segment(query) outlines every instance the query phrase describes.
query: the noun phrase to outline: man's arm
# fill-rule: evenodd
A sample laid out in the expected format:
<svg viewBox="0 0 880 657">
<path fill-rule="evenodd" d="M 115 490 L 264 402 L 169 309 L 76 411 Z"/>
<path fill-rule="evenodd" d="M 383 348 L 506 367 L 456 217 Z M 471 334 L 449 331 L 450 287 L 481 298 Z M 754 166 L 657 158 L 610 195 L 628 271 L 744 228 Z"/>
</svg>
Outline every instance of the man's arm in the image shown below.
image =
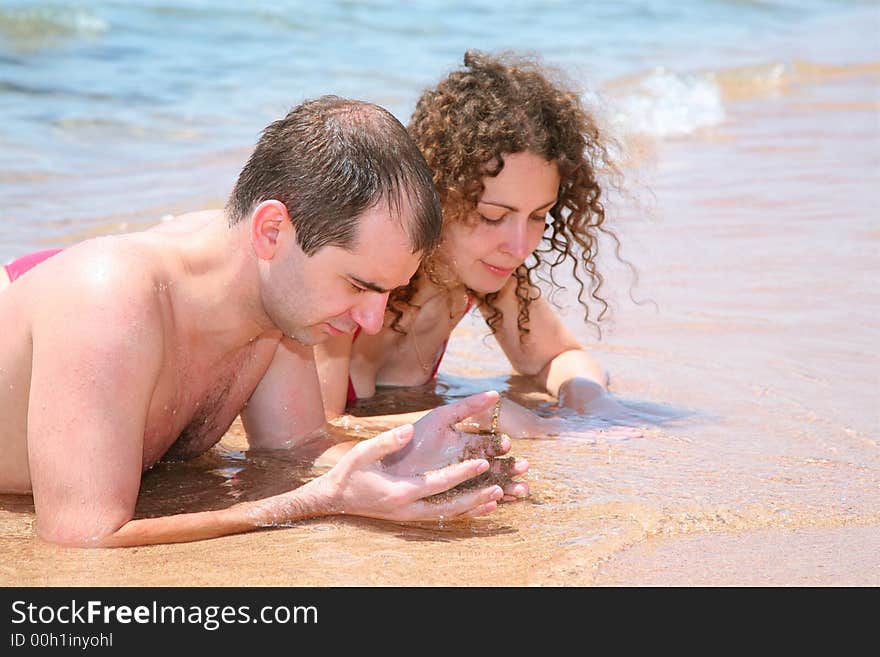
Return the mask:
<svg viewBox="0 0 880 657">
<path fill-rule="evenodd" d="M 482 516 L 494 510 L 504 493 L 499 486 L 488 486 L 439 502 L 424 499 L 449 489 L 488 470 L 488 461 L 481 459 L 474 459 L 421 475 L 407 477 L 389 474 L 381 463 L 382 458 L 405 447 L 412 438 L 412 425 L 398 428 L 357 444 L 330 471 L 292 491 L 259 500 L 237 504 L 228 509 L 129 521 L 113 532 L 81 545 L 101 547 L 117 547 L 201 540 L 273 526 L 311 517 L 344 514 L 398 521 L 417 521 Z"/>
<path fill-rule="evenodd" d="M 49 541 L 75 545 L 94 544 L 123 526 L 132 517 L 140 485 L 144 454 L 144 429 L 151 396 L 159 376 L 163 346 L 160 309 L 154 295 L 139 299 L 133 285 L 119 287 L 113 283 L 131 272 L 113 271 L 113 263 L 108 263 L 104 274 L 77 281 L 76 291 L 61 283 L 34 304 L 31 328 L 33 357 L 28 407 L 28 458 L 39 536 Z"/>
</svg>

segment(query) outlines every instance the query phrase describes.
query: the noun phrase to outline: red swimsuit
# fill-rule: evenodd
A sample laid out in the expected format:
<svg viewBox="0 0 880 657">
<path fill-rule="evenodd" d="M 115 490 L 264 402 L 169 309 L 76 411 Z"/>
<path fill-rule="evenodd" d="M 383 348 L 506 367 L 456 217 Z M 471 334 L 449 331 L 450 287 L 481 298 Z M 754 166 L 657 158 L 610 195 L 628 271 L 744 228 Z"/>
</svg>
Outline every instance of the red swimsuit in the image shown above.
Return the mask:
<svg viewBox="0 0 880 657">
<path fill-rule="evenodd" d="M 5 269 L 10 281 L 14 281 L 28 271 L 37 265 L 50 257 L 58 253 L 63 249 L 49 249 L 28 254 L 16 259 L 5 265 Z"/>
<path fill-rule="evenodd" d="M 438 371 L 444 355 L 448 343 L 448 339 L 444 341 L 434 365 L 433 369 L 430 375 L 429 380 L 433 379 L 436 375 Z M 348 387 L 346 405 L 349 406 L 358 401 L 358 399 L 350 376 L 348 382 Z M 469 298 L 464 315 L 472 308 L 473 300 Z M 359 326 L 354 335 L 352 341 L 356 340 L 361 330 Z"/>
</svg>

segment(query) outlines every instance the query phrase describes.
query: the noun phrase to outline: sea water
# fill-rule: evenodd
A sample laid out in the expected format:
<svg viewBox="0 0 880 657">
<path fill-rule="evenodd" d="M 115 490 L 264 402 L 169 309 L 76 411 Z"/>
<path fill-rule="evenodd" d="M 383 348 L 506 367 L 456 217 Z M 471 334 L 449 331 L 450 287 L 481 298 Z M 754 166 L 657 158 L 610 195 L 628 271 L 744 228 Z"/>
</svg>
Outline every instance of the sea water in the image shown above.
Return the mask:
<svg viewBox="0 0 880 657">
<path fill-rule="evenodd" d="M 261 129 L 305 98 L 332 93 L 380 103 L 406 124 L 419 93 L 461 62 L 465 49 L 530 52 L 564 69 L 588 99 L 609 90 L 608 122 L 623 131 L 673 139 L 725 121 L 725 76 L 744 89 L 783 85 L 795 60 L 835 63 L 857 60 L 861 55 L 852 42 L 876 41 L 877 3 L 833 0 L 747 2 L 728 0 L 581 2 L 568 1 L 458 2 L 423 0 L 405 5 L 385 0 L 308 2 L 280 0 L 247 2 L 183 0 L 90 1 L 7 0 L 0 4 L 0 262 L 31 250 L 64 245 L 94 235 L 143 228 L 166 214 L 222 205 Z"/>
<path fill-rule="evenodd" d="M 611 312 L 599 333 L 573 299 L 576 284 L 554 296 L 564 323 L 610 372 L 612 393 L 645 421 L 625 441 L 588 417 L 571 418 L 571 430 L 553 440 L 515 439 L 512 452 L 529 460 L 530 497 L 475 521 L 401 525 L 356 518 L 325 518 L 214 541 L 130 551 L 69 551 L 33 541 L 31 498 L 0 499 L 0 550 L 11 556 L 0 583 L 22 585 L 290 585 L 880 584 L 880 298 L 876 283 L 880 276 L 880 9 L 875 1 L 529 2 L 368 2 L 96 2 L 4 2 L 0 11 L 0 261 L 35 248 L 66 245 L 86 237 L 150 226 L 162 215 L 221 205 L 261 129 L 304 98 L 331 92 L 384 104 L 405 123 L 419 92 L 459 64 L 466 48 L 528 50 L 563 68 L 630 151 L 623 195 L 607 197 L 608 218 L 639 278 L 604 250 L 600 262 Z M 218 447 L 193 462 L 159 465 L 144 476 L 137 517 L 214 509 L 280 492 L 315 476 L 309 466 L 283 454 L 253 455 L 237 422 Z M 357 412 L 407 410 L 494 387 L 545 415 L 558 414 L 554 401 L 513 370 L 477 313 L 470 313 L 452 335 L 436 386 L 383 393 Z"/>
</svg>

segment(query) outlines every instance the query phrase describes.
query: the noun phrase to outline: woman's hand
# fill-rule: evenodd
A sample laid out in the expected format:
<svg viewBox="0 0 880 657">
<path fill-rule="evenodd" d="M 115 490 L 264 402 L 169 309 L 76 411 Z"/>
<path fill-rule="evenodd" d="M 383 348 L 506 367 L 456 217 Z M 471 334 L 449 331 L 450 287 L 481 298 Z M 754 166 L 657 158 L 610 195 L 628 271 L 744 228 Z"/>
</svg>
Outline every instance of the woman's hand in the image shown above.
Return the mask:
<svg viewBox="0 0 880 657">
<path fill-rule="evenodd" d="M 633 437 L 625 434 L 629 432 L 640 436 L 643 427 L 650 424 L 660 425 L 682 416 L 682 412 L 675 412 L 647 403 L 624 405 L 599 384 L 594 381 L 586 379 L 573 379 L 560 386 L 559 403 L 560 410 L 567 409 L 578 414 L 578 420 L 582 426 L 586 424 L 602 431 L 608 437 Z M 615 432 L 619 435 L 612 436 L 610 432 Z"/>
<path fill-rule="evenodd" d="M 602 419 L 589 413 L 581 414 L 571 409 L 563 409 L 563 416 L 544 417 L 517 403 L 505 398 L 500 409 L 497 431 L 516 439 L 552 439 L 560 437 L 578 438 L 594 441 L 601 439 L 623 440 L 643 436 L 642 430 L 632 425 Z M 491 424 L 491 413 L 484 413 L 477 416 L 477 422 L 463 422 L 460 426 L 468 431 L 481 432 L 487 431 Z M 605 394 L 610 400 L 625 409 L 623 413 L 606 409 L 604 414 L 622 416 L 630 411 L 618 403 L 607 392 Z"/>
<path fill-rule="evenodd" d="M 570 409 L 582 415 L 587 415 L 613 423 L 631 414 L 629 410 L 619 402 L 601 385 L 595 381 L 584 378 L 573 378 L 562 384 L 559 389 L 558 402 L 559 407 Z"/>
</svg>

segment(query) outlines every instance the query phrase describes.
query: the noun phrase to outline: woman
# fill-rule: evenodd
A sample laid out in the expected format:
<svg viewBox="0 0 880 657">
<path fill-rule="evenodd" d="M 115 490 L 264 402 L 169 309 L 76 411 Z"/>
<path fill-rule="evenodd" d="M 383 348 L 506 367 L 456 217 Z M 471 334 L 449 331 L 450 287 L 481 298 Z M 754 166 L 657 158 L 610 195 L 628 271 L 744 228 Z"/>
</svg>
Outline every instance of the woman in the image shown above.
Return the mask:
<svg viewBox="0 0 880 657">
<path fill-rule="evenodd" d="M 452 330 L 471 307 L 477 306 L 517 373 L 533 376 L 564 408 L 613 420 L 628 413 L 608 392 L 606 376 L 601 367 L 567 329 L 534 284 L 534 276 L 541 265 L 573 267 L 580 287 L 578 298 L 589 316 L 585 294 L 600 305 L 599 320 L 608 306 L 598 293 L 604 280 L 595 267 L 600 232 L 616 239 L 603 225 L 605 217 L 598 174 L 610 161 L 601 132 L 574 92 L 552 82 L 545 71 L 528 61 L 511 57 L 494 57 L 471 51 L 465 54 L 464 65 L 420 97 L 409 128 L 432 170 L 443 208 L 444 223 L 441 247 L 426 258 L 408 286 L 392 292 L 384 328 L 377 335 L 342 335 L 316 349 L 328 419 L 338 417 L 353 400 L 373 396 L 377 386 L 416 386 L 434 378 Z M 475 420 L 479 429 L 495 428 L 514 437 L 558 434 L 562 421 L 542 418 L 506 399 L 493 412 Z"/>
</svg>

